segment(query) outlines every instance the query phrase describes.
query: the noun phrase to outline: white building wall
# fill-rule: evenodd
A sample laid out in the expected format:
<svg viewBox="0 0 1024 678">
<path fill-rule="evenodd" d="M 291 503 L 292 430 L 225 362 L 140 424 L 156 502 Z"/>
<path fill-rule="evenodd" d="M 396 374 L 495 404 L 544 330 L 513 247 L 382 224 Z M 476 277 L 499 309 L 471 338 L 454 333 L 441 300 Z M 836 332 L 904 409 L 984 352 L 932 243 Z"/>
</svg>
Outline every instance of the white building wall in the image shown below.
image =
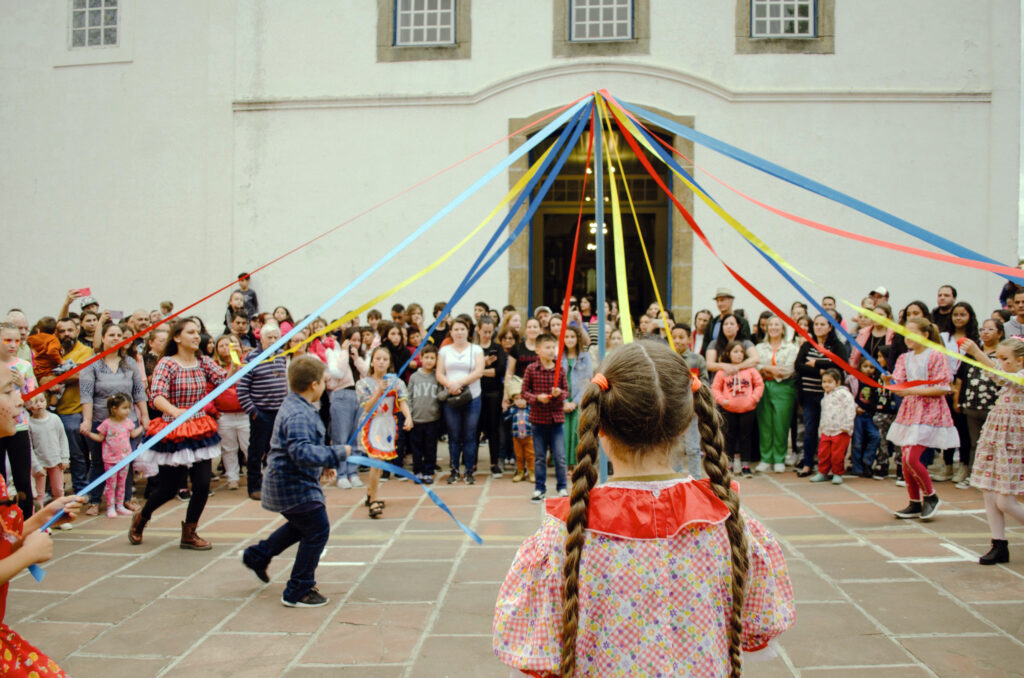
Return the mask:
<svg viewBox="0 0 1024 678">
<path fill-rule="evenodd" d="M 0 145 L 8 150 L 0 178 L 3 226 L 61 272 L 38 275 L 40 258 L 17 257 L 11 262 L 17 279 L 35 283 L 6 288 L 4 307 L 21 304 L 32 316 L 55 312 L 65 289 L 89 284 L 102 303 L 116 309 L 173 298 L 179 307 L 396 193 L 509 133 L 508 120 L 555 108 L 598 87 L 645 106 L 694 117 L 698 128 L 1010 264 L 1016 251 L 1020 133 L 1020 25 L 1018 4 L 1008 0 L 972 3 L 973 15 L 955 0 L 837 3 L 835 55 L 735 55 L 735 4 L 684 0 L 650 0 L 650 54 L 602 59 L 553 58 L 551 1 L 473 2 L 470 60 L 376 63 L 377 4 L 363 1 L 290 3 L 271 0 L 144 2 L 122 0 L 134 39 L 129 62 L 59 68 L 67 8 L 62 0 L 34 3 L 0 0 L 5 21 L 0 28 Z M 508 153 L 506 142 L 340 229 L 260 273 L 255 281 L 264 306 L 286 303 L 296 317 L 311 310 L 351 280 Z M 952 282 L 984 312 L 993 307 L 1002 281 L 996 276 L 876 250 L 803 229 L 753 207 L 697 174 L 716 198 L 824 289 L 854 302 L 878 283 L 889 287 L 897 303 L 920 297 L 931 303 L 938 281 Z M 805 216 L 877 237 L 928 247 L 892 229 L 697 147 L 696 162 L 754 197 Z M 503 174 L 327 313 L 335 317 L 422 267 L 479 222 L 509 188 Z M 698 204 L 695 214 L 722 256 L 786 308 L 797 295 L 709 210 Z M 381 306 L 417 300 L 426 306 L 447 297 L 494 227 L 490 228 L 442 267 Z M 719 264 L 694 243 L 694 309 L 710 305 L 714 287 L 733 284 Z M 503 303 L 508 295 L 505 259 L 470 293 L 464 308 L 478 298 Z M 207 318 L 219 318 L 226 292 L 200 309 Z M 737 304 L 753 311 L 761 305 L 737 289 Z"/>
</svg>

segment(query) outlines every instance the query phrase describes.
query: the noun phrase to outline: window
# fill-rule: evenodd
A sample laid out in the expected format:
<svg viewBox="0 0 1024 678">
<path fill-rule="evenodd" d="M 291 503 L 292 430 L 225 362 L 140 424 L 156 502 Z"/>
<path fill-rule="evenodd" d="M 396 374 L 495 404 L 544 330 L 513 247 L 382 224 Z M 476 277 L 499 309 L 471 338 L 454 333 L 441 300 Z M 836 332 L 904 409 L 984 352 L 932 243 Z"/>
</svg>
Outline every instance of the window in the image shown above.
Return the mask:
<svg viewBox="0 0 1024 678">
<path fill-rule="evenodd" d="M 571 0 L 571 41 L 590 41 L 629 40 L 633 39 L 633 0 Z"/>
<path fill-rule="evenodd" d="M 756 38 L 775 37 L 792 38 L 797 37 L 814 38 L 816 25 L 814 18 L 815 9 L 815 0 L 751 0 L 751 36 Z"/>
<path fill-rule="evenodd" d="M 394 45 L 399 46 L 450 45 L 455 43 L 455 0 L 398 0 L 395 4 L 395 32 Z"/>
<path fill-rule="evenodd" d="M 70 44 L 72 48 L 101 47 L 118 47 L 118 21 L 119 17 L 118 0 L 71 0 Z"/>
</svg>

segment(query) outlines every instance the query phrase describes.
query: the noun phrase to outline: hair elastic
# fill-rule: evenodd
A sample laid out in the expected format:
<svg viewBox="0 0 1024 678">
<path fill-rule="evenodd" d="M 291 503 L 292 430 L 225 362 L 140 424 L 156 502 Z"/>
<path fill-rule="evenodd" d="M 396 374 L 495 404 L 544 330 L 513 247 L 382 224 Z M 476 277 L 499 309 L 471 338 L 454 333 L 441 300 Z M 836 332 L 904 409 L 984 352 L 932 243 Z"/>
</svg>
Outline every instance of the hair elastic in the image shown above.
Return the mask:
<svg viewBox="0 0 1024 678">
<path fill-rule="evenodd" d="M 702 385 L 702 383 L 696 371 L 692 371 L 691 374 L 691 390 L 694 394 L 699 391 Z"/>
<path fill-rule="evenodd" d="M 609 391 L 610 385 L 607 379 L 604 374 L 600 373 L 595 373 L 591 381 L 593 383 L 599 386 L 602 391 Z"/>
</svg>

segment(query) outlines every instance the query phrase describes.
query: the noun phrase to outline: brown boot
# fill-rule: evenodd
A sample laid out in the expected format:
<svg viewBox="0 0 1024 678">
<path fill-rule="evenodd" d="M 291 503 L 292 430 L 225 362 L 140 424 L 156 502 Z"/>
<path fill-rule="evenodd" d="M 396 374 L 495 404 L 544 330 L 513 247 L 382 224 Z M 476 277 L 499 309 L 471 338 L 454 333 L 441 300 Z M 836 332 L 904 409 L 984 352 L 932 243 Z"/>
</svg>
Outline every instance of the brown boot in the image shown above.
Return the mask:
<svg viewBox="0 0 1024 678">
<path fill-rule="evenodd" d="M 208 550 L 212 549 L 212 544 L 198 536 L 196 532 L 197 523 L 181 523 L 182 532 L 180 544 L 180 548 L 184 549 L 201 550 Z"/>
<path fill-rule="evenodd" d="M 142 510 L 140 509 L 134 513 L 131 522 L 128 537 L 131 544 L 138 545 L 142 543 L 143 535 L 143 531 L 148 521 L 143 515 Z"/>
</svg>

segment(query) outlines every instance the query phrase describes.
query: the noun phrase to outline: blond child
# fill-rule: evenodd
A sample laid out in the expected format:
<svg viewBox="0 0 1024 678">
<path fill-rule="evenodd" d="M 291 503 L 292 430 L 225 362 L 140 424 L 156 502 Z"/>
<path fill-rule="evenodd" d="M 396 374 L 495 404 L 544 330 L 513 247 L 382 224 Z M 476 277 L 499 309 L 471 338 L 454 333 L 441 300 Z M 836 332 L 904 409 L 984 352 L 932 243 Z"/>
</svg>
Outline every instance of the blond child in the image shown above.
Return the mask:
<svg viewBox="0 0 1024 678">
<path fill-rule="evenodd" d="M 49 479 L 53 499 L 58 499 L 64 496 L 64 480 L 63 473 L 68 467 L 70 459 L 68 441 L 61 419 L 46 409 L 46 395 L 40 394 L 31 399 L 26 406 L 30 413 L 29 430 L 32 446 L 32 471 L 35 482 L 36 496 L 41 505 L 44 501 L 46 482 Z M 72 526 L 66 523 L 68 529 Z"/>
</svg>

